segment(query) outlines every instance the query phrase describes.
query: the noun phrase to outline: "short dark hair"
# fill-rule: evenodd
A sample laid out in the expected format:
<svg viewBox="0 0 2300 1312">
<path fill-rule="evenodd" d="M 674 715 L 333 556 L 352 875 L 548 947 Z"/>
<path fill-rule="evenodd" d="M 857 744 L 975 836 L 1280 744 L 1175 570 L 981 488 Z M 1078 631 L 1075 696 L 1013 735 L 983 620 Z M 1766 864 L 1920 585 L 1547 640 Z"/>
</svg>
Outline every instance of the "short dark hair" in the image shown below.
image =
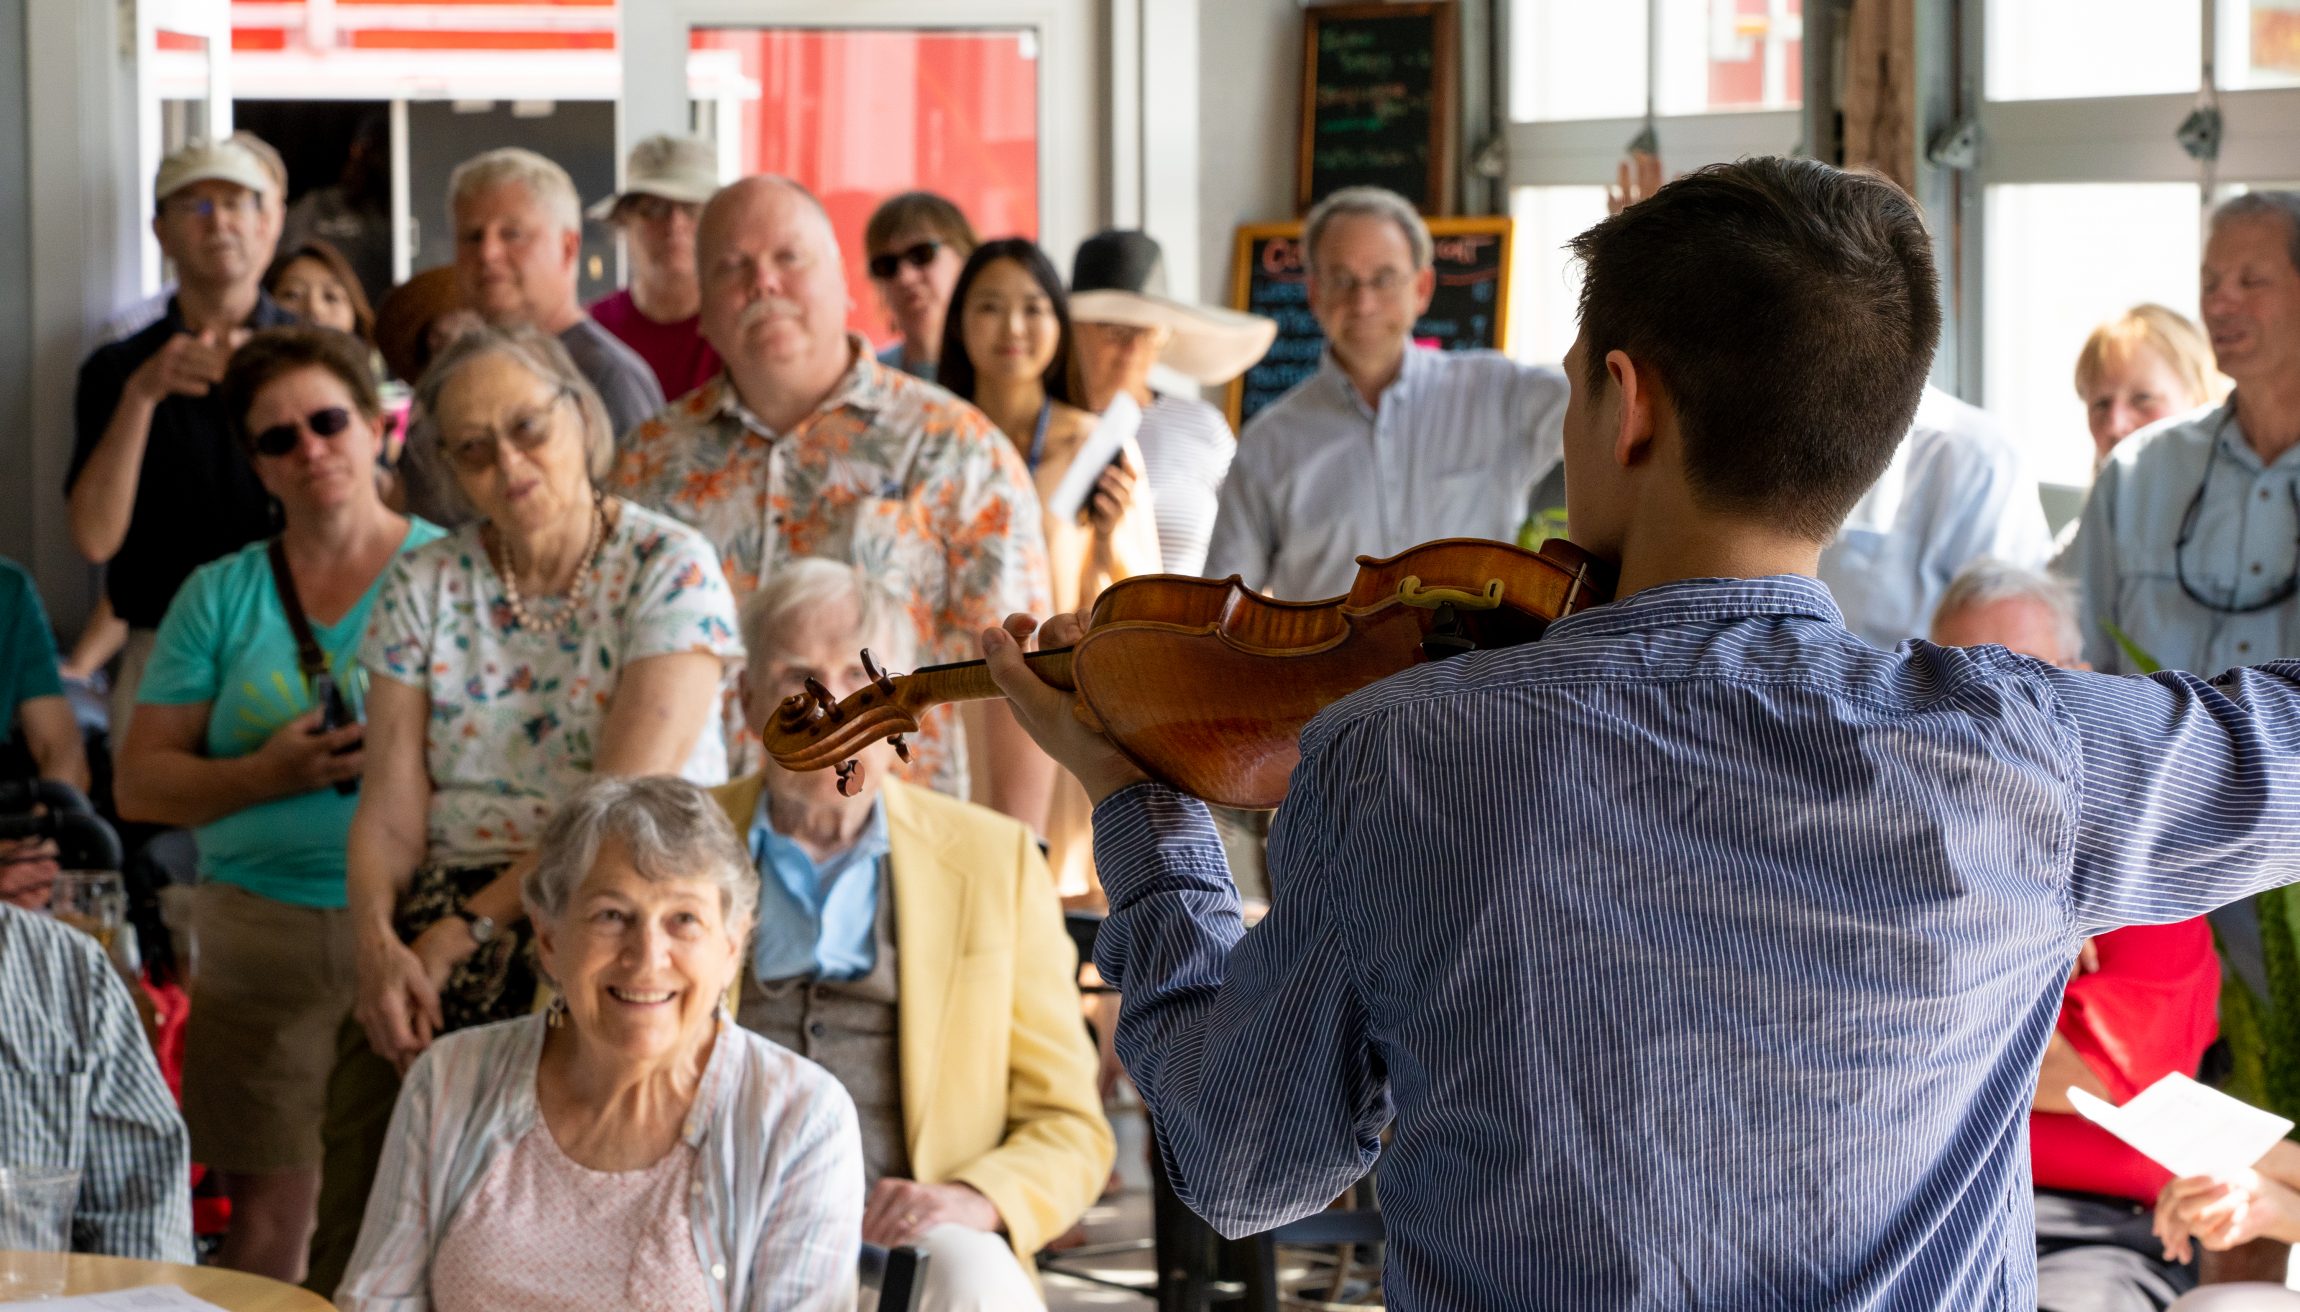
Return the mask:
<svg viewBox="0 0 2300 1312">
<path fill-rule="evenodd" d="M 1607 383 L 1606 355 L 1620 349 L 1659 379 L 1679 419 L 1691 491 L 1708 506 L 1772 520 L 1805 537 L 1825 542 L 1890 462 L 1914 417 L 1940 332 L 1939 296 L 1931 243 L 1915 201 L 1874 172 L 1849 172 L 1809 159 L 1758 157 L 1696 170 L 1581 234 L 1569 244 L 1585 275 L 1579 299 L 1586 386 L 1597 392 Z"/>
<path fill-rule="evenodd" d="M 977 235 L 961 209 L 946 197 L 926 191 L 911 191 L 895 195 L 880 203 L 869 217 L 863 235 L 866 256 L 885 253 L 885 248 L 899 233 L 912 228 L 926 228 L 962 256 L 971 255 L 980 243 Z"/>
<path fill-rule="evenodd" d="M 2263 218 L 2280 219 L 2287 227 L 2287 255 L 2296 270 L 2300 270 L 2300 192 L 2288 190 L 2258 189 L 2235 196 L 2216 208 L 2210 218 L 2210 226 L 2215 231 L 2229 220 Z"/>
<path fill-rule="evenodd" d="M 253 436 L 246 419 L 258 394 L 272 382 L 303 369 L 318 368 L 335 376 L 343 385 L 360 414 L 371 421 L 380 417 L 382 409 L 378 388 L 367 361 L 368 347 L 346 333 L 317 326 L 295 325 L 259 330 L 233 353 L 219 388 L 231 428 L 243 450 L 252 452 Z"/>
<path fill-rule="evenodd" d="M 981 244 L 968 258 L 955 283 L 944 324 L 936 382 L 962 399 L 973 401 L 977 384 L 977 370 L 965 347 L 963 333 L 963 309 L 972 284 L 989 265 L 1001 259 L 1013 260 L 1029 272 L 1049 299 L 1058 330 L 1055 353 L 1041 378 L 1049 398 L 1057 403 L 1071 404 L 1070 365 L 1073 335 L 1064 284 L 1056 267 L 1034 240 L 1012 236 Z"/>
<path fill-rule="evenodd" d="M 266 292 L 271 293 L 288 268 L 300 258 L 319 262 L 344 289 L 355 320 L 353 335 L 371 346 L 375 340 L 375 313 L 356 273 L 345 256 L 333 244 L 313 238 L 280 254 L 266 272 L 262 283 Z"/>
</svg>

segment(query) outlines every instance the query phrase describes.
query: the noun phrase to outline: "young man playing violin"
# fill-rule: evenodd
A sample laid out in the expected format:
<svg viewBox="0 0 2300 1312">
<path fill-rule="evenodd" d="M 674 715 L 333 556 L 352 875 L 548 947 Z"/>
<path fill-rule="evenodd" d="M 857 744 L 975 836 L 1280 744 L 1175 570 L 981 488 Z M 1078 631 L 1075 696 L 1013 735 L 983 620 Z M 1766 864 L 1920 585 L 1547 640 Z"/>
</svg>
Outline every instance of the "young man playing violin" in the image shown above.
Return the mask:
<svg viewBox="0 0 2300 1312">
<path fill-rule="evenodd" d="M 1116 1043 L 1152 1114 L 1178 1192 L 1223 1233 L 1247 1234 L 1320 1209 L 1380 1158 L 1392 1309 L 2034 1309 L 2026 1114 L 2069 965 L 2084 938 L 2119 925 L 2180 919 L 2300 876 L 2300 665 L 2130 680 L 2059 670 L 1995 647 L 1872 649 L 1851 634 L 1814 573 L 1819 552 L 1907 432 L 1940 329 L 1935 270 L 1918 208 L 1890 183 L 1805 160 L 1755 159 L 1693 173 L 1576 239 L 1585 274 L 1564 446 L 1574 538 L 1619 568 L 1618 601 L 1558 620 L 1540 642 L 1426 664 L 1347 698 L 1312 722 L 1269 848 L 1273 909 L 1250 933 L 1203 806 L 1146 778 L 1020 661 L 1029 619 L 984 634 L 985 653 L 1023 723 L 1095 798 L 1096 857 L 1112 901 L 1097 964 L 1124 996 Z M 1075 639 L 1077 619 L 1056 618 L 1039 637 L 1049 647 Z"/>
</svg>

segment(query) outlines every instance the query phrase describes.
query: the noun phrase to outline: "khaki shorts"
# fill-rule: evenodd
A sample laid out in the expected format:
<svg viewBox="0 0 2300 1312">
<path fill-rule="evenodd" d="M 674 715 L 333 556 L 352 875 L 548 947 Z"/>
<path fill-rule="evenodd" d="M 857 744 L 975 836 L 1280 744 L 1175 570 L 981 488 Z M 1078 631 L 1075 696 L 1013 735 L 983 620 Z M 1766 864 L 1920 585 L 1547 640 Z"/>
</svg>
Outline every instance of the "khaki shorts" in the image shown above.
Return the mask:
<svg viewBox="0 0 2300 1312">
<path fill-rule="evenodd" d="M 354 1004 L 355 941 L 348 911 L 297 906 L 273 900 L 227 883 L 208 882 L 195 890 L 197 957 L 185 1043 L 182 1100 L 194 1160 L 224 1172 L 266 1173 L 318 1168 L 322 1159 L 321 1129 L 337 1037 Z"/>
</svg>

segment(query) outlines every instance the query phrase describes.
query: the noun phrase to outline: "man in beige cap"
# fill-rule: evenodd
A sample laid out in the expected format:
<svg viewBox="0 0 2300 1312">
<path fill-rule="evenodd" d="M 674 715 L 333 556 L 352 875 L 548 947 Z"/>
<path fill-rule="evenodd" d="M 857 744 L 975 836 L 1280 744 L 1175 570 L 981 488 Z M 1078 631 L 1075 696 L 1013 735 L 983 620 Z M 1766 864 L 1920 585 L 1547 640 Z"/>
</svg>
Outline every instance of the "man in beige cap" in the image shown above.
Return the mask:
<svg viewBox="0 0 2300 1312">
<path fill-rule="evenodd" d="M 272 184 L 262 203 L 264 225 L 260 258 L 256 263 L 259 277 L 268 268 L 279 246 L 285 222 L 284 196 L 289 183 L 284 159 L 274 147 L 252 132 L 240 129 L 224 140 L 243 148 L 257 160 Z M 121 340 L 161 320 L 176 287 L 171 284 L 119 310 L 104 322 L 99 339 L 107 343 Z"/>
<path fill-rule="evenodd" d="M 653 370 L 666 397 L 678 398 L 709 381 L 719 370 L 719 358 L 700 334 L 700 296 L 695 257 L 695 228 L 702 206 L 720 186 L 715 151 L 708 141 L 657 134 L 638 143 L 627 158 L 625 189 L 593 205 L 586 213 L 621 230 L 630 262 L 630 284 L 588 307 L 593 318 L 641 356 Z"/>
<path fill-rule="evenodd" d="M 270 531 L 269 500 L 230 433 L 230 421 L 215 390 L 232 351 L 252 330 L 291 322 L 258 286 L 274 240 L 275 183 L 256 155 L 236 141 L 193 144 L 166 157 L 157 173 L 152 231 L 180 280 L 161 320 L 125 339 L 99 348 L 83 363 L 78 381 L 75 446 L 66 482 L 73 542 L 90 562 L 107 565 L 106 590 L 113 609 L 129 630 L 114 698 L 111 732 L 120 741 L 157 626 L 179 586 L 194 568 Z"/>
<path fill-rule="evenodd" d="M 582 218 L 576 188 L 563 168 L 537 153 L 519 148 L 502 148 L 477 155 L 458 166 L 449 180 L 449 202 L 458 286 L 466 306 L 495 326 L 527 324 L 556 336 L 603 401 L 615 433 L 622 434 L 663 407 L 663 393 L 646 361 L 586 315 L 578 299 Z"/>
</svg>

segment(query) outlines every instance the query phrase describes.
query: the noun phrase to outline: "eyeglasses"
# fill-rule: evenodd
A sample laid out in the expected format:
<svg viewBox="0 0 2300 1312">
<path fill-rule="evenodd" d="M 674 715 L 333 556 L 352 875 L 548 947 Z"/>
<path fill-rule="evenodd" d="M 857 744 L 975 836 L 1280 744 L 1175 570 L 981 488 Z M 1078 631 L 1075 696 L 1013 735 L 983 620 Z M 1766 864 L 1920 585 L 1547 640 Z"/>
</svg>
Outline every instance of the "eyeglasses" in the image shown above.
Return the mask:
<svg viewBox="0 0 2300 1312">
<path fill-rule="evenodd" d="M 1361 288 L 1371 289 L 1378 296 L 1389 296 L 1404 287 L 1414 275 L 1392 268 L 1383 268 L 1370 278 L 1361 279 L 1345 272 L 1322 272 L 1316 275 L 1319 282 L 1333 296 L 1346 300 L 1355 296 Z"/>
<path fill-rule="evenodd" d="M 2224 602 L 2207 598 L 2191 584 L 2185 569 L 2185 554 L 2199 518 L 2204 498 L 2221 453 L 2222 437 L 2230 418 L 2236 413 L 2232 395 L 2220 422 L 2215 428 L 2203 477 L 2182 518 L 2175 545 L 2175 571 L 2177 583 L 2189 599 L 2200 606 L 2217 613 L 2231 615 L 2251 614 L 2281 605 L 2300 593 L 2300 536 L 2296 536 L 2292 571 L 2282 584 L 2260 599 L 2244 605 L 2233 604 L 2234 587 L 2227 589 L 2232 601 Z M 2287 483 L 2287 490 L 2292 499 L 2296 521 L 2300 521 L 2300 484 Z"/>
<path fill-rule="evenodd" d="M 239 191 L 220 199 L 203 196 L 172 196 L 163 203 L 162 208 L 179 217 L 207 217 L 219 214 L 237 216 L 254 213 L 260 206 L 260 198 L 253 192 Z"/>
<path fill-rule="evenodd" d="M 254 435 L 251 445 L 258 454 L 274 458 L 288 455 L 299 445 L 302 431 L 305 427 L 315 436 L 331 440 L 347 430 L 351 422 L 351 412 L 343 407 L 327 407 L 310 413 L 300 422 L 292 421 L 269 427 Z"/>
<path fill-rule="evenodd" d="M 872 256 L 867 265 L 869 273 L 874 279 L 886 280 L 894 278 L 903 264 L 922 269 L 934 261 L 944 243 L 932 240 L 917 243 L 898 252 L 890 252 Z"/>
<path fill-rule="evenodd" d="M 445 455 L 454 467 L 469 473 L 483 472 L 499 462 L 501 444 L 506 442 L 523 452 L 532 452 L 549 441 L 553 432 L 551 421 L 552 413 L 561 402 L 572 396 L 572 390 L 562 385 L 547 402 L 532 410 L 513 417 L 503 429 L 489 431 L 487 436 L 443 444 Z"/>
</svg>

